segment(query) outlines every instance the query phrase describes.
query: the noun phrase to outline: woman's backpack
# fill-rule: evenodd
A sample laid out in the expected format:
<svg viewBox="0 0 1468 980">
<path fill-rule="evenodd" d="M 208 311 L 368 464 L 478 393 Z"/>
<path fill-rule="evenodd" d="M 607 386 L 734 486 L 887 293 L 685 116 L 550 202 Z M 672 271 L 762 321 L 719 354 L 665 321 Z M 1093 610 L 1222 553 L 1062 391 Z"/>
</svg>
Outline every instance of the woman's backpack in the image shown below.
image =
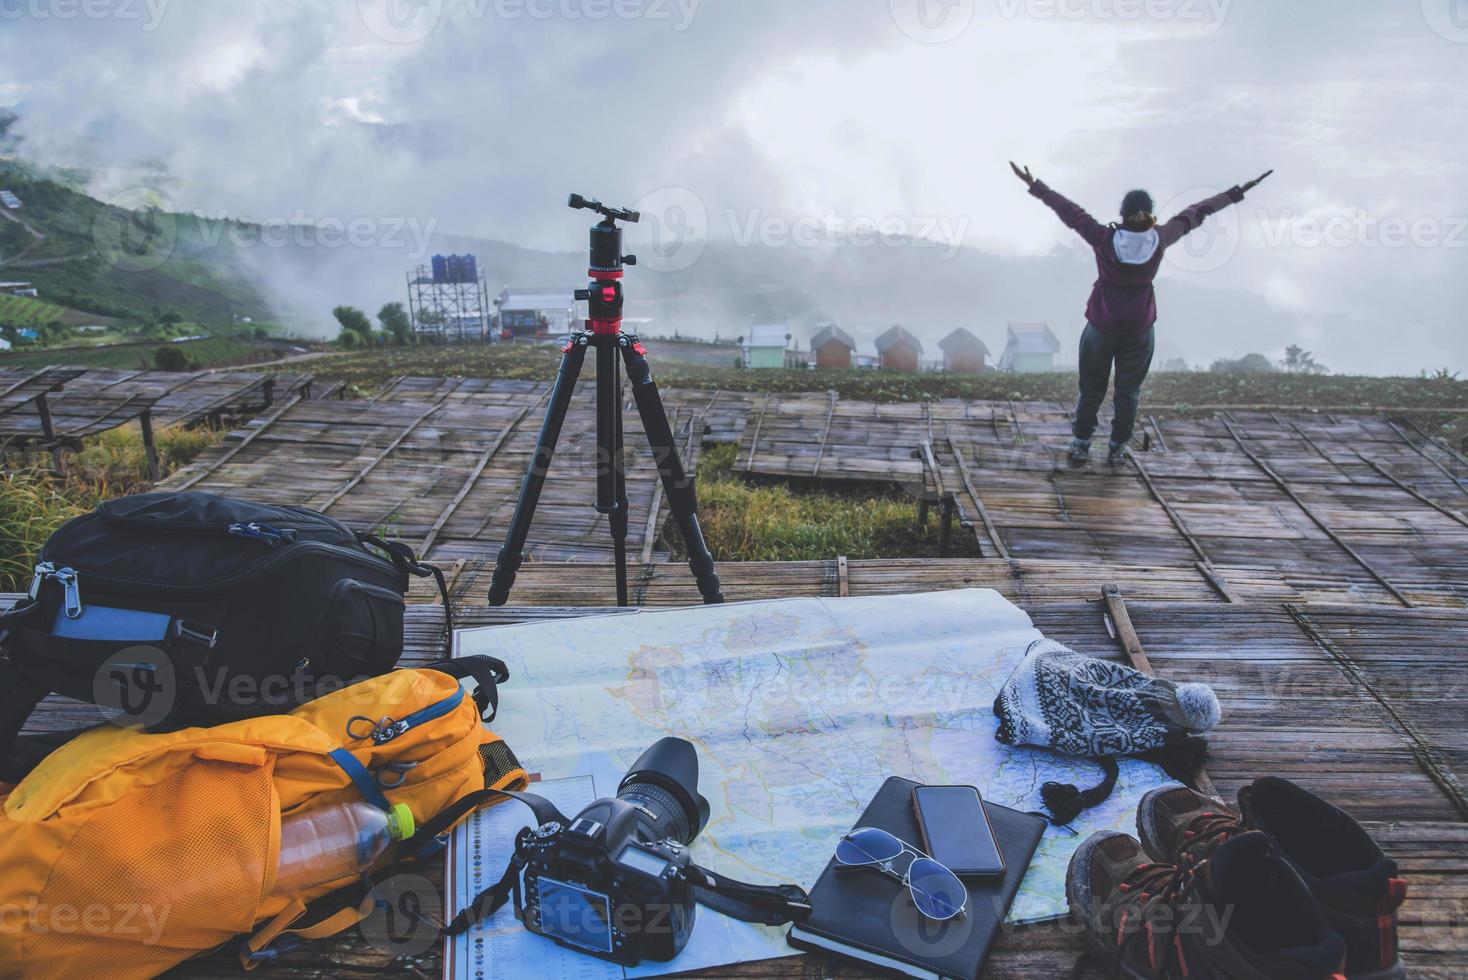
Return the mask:
<svg viewBox="0 0 1468 980">
<path fill-rule="evenodd" d="M 283 816 L 363 801 L 387 811 L 405 803 L 420 830 L 382 855 L 368 871 L 384 879 L 403 860 L 439 849 L 443 834 L 482 801 L 482 790 L 523 790 L 529 779 L 512 752 L 484 723 L 508 674 L 499 660 L 471 656 L 421 669 L 400 669 L 328 695 L 287 714 L 157 734 L 105 725 L 87 732 L 52 753 L 17 786 L 0 788 L 0 907 L 11 912 L 0 921 L 0 976 L 143 978 L 152 976 L 247 933 L 238 950 L 245 965 L 268 961 L 304 940 L 334 935 L 373 913 L 371 877 L 352 877 L 311 887 L 298 894 L 274 894 Z"/>
<path fill-rule="evenodd" d="M 210 725 L 292 709 L 320 695 L 393 668 L 403 651 L 404 598 L 410 575 L 434 575 L 443 591 L 442 572 L 418 562 L 408 547 L 354 532 L 335 519 L 300 507 L 263 504 L 198 492 L 160 492 L 111 500 L 65 524 L 44 544 L 27 599 L 0 618 L 8 659 L 0 661 L 0 778 L 15 783 L 37 759 L 34 746 L 26 759 L 8 760 L 17 734 L 36 704 L 51 691 L 103 707 L 105 715 L 158 731 L 192 725 Z"/>
</svg>

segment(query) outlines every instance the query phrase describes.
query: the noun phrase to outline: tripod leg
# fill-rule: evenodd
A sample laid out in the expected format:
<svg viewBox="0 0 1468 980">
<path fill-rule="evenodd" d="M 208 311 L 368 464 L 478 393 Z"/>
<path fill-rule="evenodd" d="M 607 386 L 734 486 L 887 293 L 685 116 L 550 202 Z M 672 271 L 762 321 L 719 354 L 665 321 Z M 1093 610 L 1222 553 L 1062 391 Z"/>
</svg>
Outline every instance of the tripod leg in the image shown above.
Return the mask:
<svg viewBox="0 0 1468 980">
<path fill-rule="evenodd" d="M 489 605 L 502 606 L 507 602 L 517 574 L 524 561 L 524 551 L 529 529 L 576 385 L 584 363 L 586 348 L 574 336 L 570 348 L 564 352 L 547 411 L 529 469 L 525 477 L 504 544 L 499 552 L 489 592 Z"/>
<path fill-rule="evenodd" d="M 665 492 L 689 554 L 689 564 L 705 604 L 716 604 L 725 602 L 712 557 L 698 522 L 695 479 L 686 473 L 677 453 L 675 438 L 643 348 L 636 337 L 628 336 L 621 347 L 636 403 L 663 482 Z"/>
<path fill-rule="evenodd" d="M 622 414 L 621 366 L 616 345 L 619 338 L 614 335 L 597 335 L 592 339 L 597 348 L 597 389 L 598 497 L 596 509 L 607 516 L 613 542 L 618 606 L 628 606 L 626 555 L 626 541 L 628 530 L 628 506 L 625 487 L 625 462 Z"/>
</svg>

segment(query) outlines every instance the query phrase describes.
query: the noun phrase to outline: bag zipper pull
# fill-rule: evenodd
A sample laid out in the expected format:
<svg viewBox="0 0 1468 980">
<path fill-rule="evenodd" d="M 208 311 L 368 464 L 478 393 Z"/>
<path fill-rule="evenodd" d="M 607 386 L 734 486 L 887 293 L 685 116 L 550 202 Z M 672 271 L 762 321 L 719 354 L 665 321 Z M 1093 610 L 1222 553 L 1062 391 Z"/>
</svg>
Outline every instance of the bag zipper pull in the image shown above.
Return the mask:
<svg viewBox="0 0 1468 980">
<path fill-rule="evenodd" d="M 271 548 L 278 547 L 281 543 L 292 541 L 294 537 L 274 527 L 256 522 L 247 524 L 239 523 L 232 524 L 229 529 L 229 534 L 265 541 Z"/>
<path fill-rule="evenodd" d="M 79 576 L 75 570 L 68 567 L 54 571 L 50 576 L 63 585 L 65 598 L 64 603 L 65 615 L 70 619 L 78 619 L 82 615 L 83 609 L 79 591 Z"/>
<path fill-rule="evenodd" d="M 375 744 L 380 746 L 392 741 L 410 729 L 412 723 L 406 719 L 384 726 L 380 726 L 373 731 L 371 735 L 372 740 Z"/>
<path fill-rule="evenodd" d="M 34 601 L 38 598 L 40 586 L 45 579 L 53 575 L 56 569 L 52 562 L 40 562 L 35 565 L 33 578 L 28 591 L 29 598 Z"/>
</svg>

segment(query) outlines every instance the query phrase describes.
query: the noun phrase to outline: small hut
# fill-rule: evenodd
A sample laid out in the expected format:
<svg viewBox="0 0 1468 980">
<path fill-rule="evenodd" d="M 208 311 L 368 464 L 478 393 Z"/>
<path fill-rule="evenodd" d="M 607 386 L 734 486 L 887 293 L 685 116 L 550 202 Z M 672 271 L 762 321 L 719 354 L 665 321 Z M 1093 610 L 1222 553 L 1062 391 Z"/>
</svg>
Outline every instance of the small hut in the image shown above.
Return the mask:
<svg viewBox="0 0 1468 980">
<path fill-rule="evenodd" d="M 982 374 L 986 368 L 986 359 L 991 353 L 983 341 L 965 328 L 958 328 L 941 340 L 939 346 L 944 356 L 944 372 L 956 374 Z"/>
<path fill-rule="evenodd" d="M 855 341 L 835 323 L 823 325 L 812 337 L 811 343 L 817 369 L 850 369 L 853 365 L 853 354 L 855 350 Z"/>
<path fill-rule="evenodd" d="M 921 342 L 898 324 L 880 335 L 875 341 L 882 370 L 916 373 L 919 369 L 919 358 L 923 350 Z"/>
</svg>

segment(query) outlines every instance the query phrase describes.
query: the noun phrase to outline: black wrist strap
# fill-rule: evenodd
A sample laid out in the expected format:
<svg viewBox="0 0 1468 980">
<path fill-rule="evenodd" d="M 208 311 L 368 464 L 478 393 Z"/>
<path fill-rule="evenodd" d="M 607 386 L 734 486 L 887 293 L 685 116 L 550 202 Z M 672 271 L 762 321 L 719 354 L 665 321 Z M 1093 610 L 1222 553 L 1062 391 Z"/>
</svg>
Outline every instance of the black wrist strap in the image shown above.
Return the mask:
<svg viewBox="0 0 1468 980">
<path fill-rule="evenodd" d="M 773 926 L 802 921 L 811 915 L 812 908 L 808 894 L 799 886 L 788 884 L 773 886 L 755 885 L 722 876 L 694 864 L 689 869 L 690 877 L 694 884 L 694 895 L 699 904 L 741 921 Z"/>
<path fill-rule="evenodd" d="M 444 934 L 451 937 L 459 935 L 494 915 L 508 900 L 524 864 L 517 853 L 509 863 L 502 878 L 494 885 L 475 896 L 467 907 L 458 913 L 444 929 Z"/>
</svg>

